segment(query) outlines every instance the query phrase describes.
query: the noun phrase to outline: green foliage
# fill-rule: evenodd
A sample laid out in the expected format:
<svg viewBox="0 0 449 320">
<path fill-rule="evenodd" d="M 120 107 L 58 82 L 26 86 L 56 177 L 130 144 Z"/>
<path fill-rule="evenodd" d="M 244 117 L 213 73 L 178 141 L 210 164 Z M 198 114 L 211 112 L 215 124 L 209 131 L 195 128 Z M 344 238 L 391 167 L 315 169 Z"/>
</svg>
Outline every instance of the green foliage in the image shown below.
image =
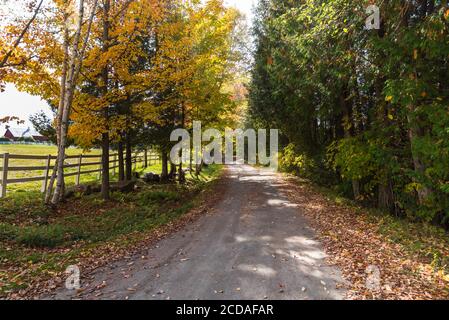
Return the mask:
<svg viewBox="0 0 449 320">
<path fill-rule="evenodd" d="M 449 101 L 449 19 L 447 2 L 438 1 L 418 1 L 408 2 L 390 1 L 379 4 L 382 22 L 380 30 L 365 30 L 367 1 L 338 0 L 328 1 L 282 1 L 262 0 L 257 8 L 254 29 L 256 45 L 250 92 L 249 122 L 267 127 L 280 129 L 285 148 L 280 160 L 281 166 L 284 170 L 319 179 L 326 175 L 347 194 L 398 214 L 449 226 L 449 128 L 449 115 L 447 108 Z"/>
<path fill-rule="evenodd" d="M 53 225 L 49 226 L 38 226 L 32 227 L 22 228 L 18 234 L 16 240 L 20 244 L 22 244 L 28 247 L 35 247 L 40 248 L 44 247 L 49 248 L 53 248 L 61 245 L 67 241 L 76 240 L 78 237 L 75 235 L 71 234 L 67 228 L 60 225 Z"/>
<path fill-rule="evenodd" d="M 0 223 L 0 241 L 13 241 L 19 244 L 34 248 L 54 248 L 63 244 L 67 241 L 73 241 L 78 240 L 80 236 L 60 225 L 42 226 L 30 226 L 21 228 L 7 223 Z"/>
<path fill-rule="evenodd" d="M 57 144 L 56 130 L 52 124 L 52 119 L 51 119 L 42 111 L 39 112 L 30 116 L 29 119 L 35 129 L 43 136 L 48 138 L 52 143 Z M 72 144 L 73 144 L 73 140 L 69 139 L 68 146 Z"/>
<path fill-rule="evenodd" d="M 149 191 L 147 192 L 142 192 L 139 196 L 139 204 L 143 206 L 154 204 L 154 203 L 159 201 L 163 202 L 168 201 L 177 201 L 180 199 L 180 195 L 177 193 L 169 191 Z"/>
<path fill-rule="evenodd" d="M 10 241 L 16 239 L 17 235 L 18 228 L 10 224 L 6 223 L 0 223 L 0 241 Z"/>
<path fill-rule="evenodd" d="M 31 192 L 16 192 L 13 197 L 6 198 L 0 199 L 0 221 L 4 221 L 14 223 L 19 215 L 24 219 L 34 222 L 44 221 L 50 215 L 50 211 L 48 207 L 44 205 L 41 199 L 42 195 L 38 192 L 29 191 Z"/>
<path fill-rule="evenodd" d="M 294 173 L 298 175 L 303 175 L 301 176 L 308 175 L 316 166 L 314 160 L 309 157 L 305 154 L 301 154 L 297 152 L 295 145 L 291 144 L 285 147 L 280 157 L 280 164 L 281 169 L 287 172 Z"/>
<path fill-rule="evenodd" d="M 312 157 L 305 153 L 301 153 L 295 145 L 291 143 L 283 149 L 279 156 L 279 166 L 282 171 L 298 175 L 299 176 L 308 178 L 318 183 L 325 185 L 329 185 L 335 177 L 334 173 L 326 169 L 326 165 L 320 156 Z"/>
</svg>

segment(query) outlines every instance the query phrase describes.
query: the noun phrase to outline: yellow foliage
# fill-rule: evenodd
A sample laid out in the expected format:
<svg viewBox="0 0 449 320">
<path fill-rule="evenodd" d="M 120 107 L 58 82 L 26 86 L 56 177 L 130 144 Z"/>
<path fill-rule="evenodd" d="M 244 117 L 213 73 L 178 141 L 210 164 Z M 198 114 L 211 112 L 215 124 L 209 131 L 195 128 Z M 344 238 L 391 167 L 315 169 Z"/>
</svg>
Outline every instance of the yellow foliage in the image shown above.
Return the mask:
<svg viewBox="0 0 449 320">
<path fill-rule="evenodd" d="M 224 6 L 222 0 L 210 0 L 206 2 L 176 0 L 168 2 L 164 0 L 114 0 L 111 6 L 108 19 L 109 35 L 107 42 L 101 43 L 105 18 L 101 9 L 95 15 L 74 98 L 69 133 L 82 146 L 86 148 L 93 146 L 104 132 L 108 132 L 112 140 L 118 140 L 126 130 L 145 126 L 150 123 L 163 125 L 165 120 L 162 116 L 167 109 L 177 111 L 182 107 L 186 128 L 195 120 L 201 120 L 210 124 L 216 124 L 231 120 L 231 111 L 237 104 L 232 98 L 234 91 L 224 89 L 233 79 L 232 35 L 239 13 Z M 25 36 L 22 44 L 13 55 L 11 62 L 27 60 L 26 66 L 9 71 L 3 78 L 14 83 L 19 89 L 41 97 L 49 102 L 54 109 L 59 105 L 60 81 L 64 56 L 62 27 L 67 9 L 67 1 L 53 0 L 54 10 L 36 21 L 36 25 Z M 5 29 L 7 37 L 0 37 L 0 58 L 6 47 L 21 29 L 20 25 L 13 24 Z M 104 83 L 102 75 L 105 69 L 108 74 L 108 83 Z M 82 31 L 83 38 L 87 31 L 87 24 Z M 103 115 L 108 109 L 108 116 Z"/>
</svg>

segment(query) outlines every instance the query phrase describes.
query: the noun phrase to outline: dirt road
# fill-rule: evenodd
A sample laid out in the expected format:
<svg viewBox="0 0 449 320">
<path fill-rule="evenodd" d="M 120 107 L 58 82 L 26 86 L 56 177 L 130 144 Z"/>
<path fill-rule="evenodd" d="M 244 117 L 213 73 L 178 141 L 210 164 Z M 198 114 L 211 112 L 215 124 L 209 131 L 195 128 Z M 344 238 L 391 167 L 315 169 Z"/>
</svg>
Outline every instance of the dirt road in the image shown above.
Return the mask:
<svg viewBox="0 0 449 320">
<path fill-rule="evenodd" d="M 140 255 L 107 266 L 96 271 L 87 282 L 84 278 L 82 284 L 86 286 L 81 294 L 66 290 L 59 291 L 54 298 L 61 299 L 79 298 L 86 299 L 239 299 L 342 299 L 345 292 L 336 284 L 343 281 L 337 268 L 326 265 L 325 254 L 296 205 L 289 202 L 278 186 L 283 183 L 282 177 L 265 169 L 242 166 L 228 166 L 226 191 L 220 202 L 215 204 L 208 214 L 182 230 L 163 240 Z"/>
</svg>

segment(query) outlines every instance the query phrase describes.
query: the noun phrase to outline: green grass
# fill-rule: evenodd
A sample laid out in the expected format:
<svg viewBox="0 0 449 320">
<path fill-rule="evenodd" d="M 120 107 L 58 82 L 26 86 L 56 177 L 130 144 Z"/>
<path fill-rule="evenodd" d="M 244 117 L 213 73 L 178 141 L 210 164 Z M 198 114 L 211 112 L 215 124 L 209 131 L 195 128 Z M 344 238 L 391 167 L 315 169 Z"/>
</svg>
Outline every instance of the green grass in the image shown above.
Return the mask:
<svg viewBox="0 0 449 320">
<path fill-rule="evenodd" d="M 149 185 L 139 182 L 139 191 L 127 194 L 113 193 L 111 201 L 105 202 L 96 195 L 85 196 L 71 200 L 54 211 L 42 204 L 40 192 L 18 193 L 12 197 L 0 200 L 0 295 L 26 287 L 32 280 L 49 277 L 62 270 L 68 265 L 76 262 L 92 250 L 106 246 L 132 247 L 149 232 L 174 220 L 183 215 L 196 205 L 197 196 L 206 189 L 220 176 L 221 166 L 208 166 L 199 177 L 188 174 L 186 185 L 181 185 L 174 183 Z M 159 168 L 155 167 L 140 171 L 151 171 Z"/>
<path fill-rule="evenodd" d="M 42 156 L 55 155 L 57 154 L 57 150 L 56 146 L 42 145 L 0 145 L 0 154 L 7 153 L 18 155 L 35 155 Z M 8 191 L 8 196 L 14 196 L 15 193 L 34 191 L 39 191 L 43 182 L 31 182 L 27 183 L 8 184 L 7 193 Z M 46 166 L 47 160 L 27 160 L 9 159 L 9 167 L 36 166 Z M 7 174 L 9 179 L 16 178 L 22 178 L 39 177 L 44 176 L 44 170 L 38 170 L 36 171 L 11 171 Z M 101 153 L 98 149 L 88 153 L 76 148 L 67 148 L 67 155 L 77 155 L 81 154 L 98 155 Z M 85 183 L 94 181 L 98 179 L 98 174 L 90 174 L 81 176 L 81 181 Z M 75 177 L 71 177 L 67 179 L 68 185 L 75 183 Z M 77 164 L 77 158 L 65 161 L 70 164 Z M 66 173 L 76 172 L 76 168 L 65 169 Z M 83 170 L 89 170 L 94 169 L 97 167 L 88 167 Z M 95 158 L 93 162 L 98 162 Z M 50 163 L 53 165 L 54 161 Z"/>
<path fill-rule="evenodd" d="M 63 244 L 67 241 L 71 241 L 81 239 L 76 234 L 72 234 L 71 230 L 63 225 L 55 224 L 47 226 L 39 226 L 39 225 L 28 227 L 20 227 L 13 225 L 0 223 L 0 241 L 9 241 L 32 248 L 53 248 Z"/>
</svg>

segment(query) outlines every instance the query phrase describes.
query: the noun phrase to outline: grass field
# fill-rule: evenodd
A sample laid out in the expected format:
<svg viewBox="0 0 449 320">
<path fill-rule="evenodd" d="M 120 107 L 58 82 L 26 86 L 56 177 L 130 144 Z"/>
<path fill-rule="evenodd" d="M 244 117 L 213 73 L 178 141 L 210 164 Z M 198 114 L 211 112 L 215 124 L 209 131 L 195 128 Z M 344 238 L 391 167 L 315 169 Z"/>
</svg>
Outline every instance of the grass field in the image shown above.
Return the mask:
<svg viewBox="0 0 449 320">
<path fill-rule="evenodd" d="M 7 153 L 18 155 L 33 155 L 46 156 L 51 155 L 53 156 L 57 154 L 57 150 L 56 146 L 40 145 L 0 145 L 0 154 Z M 42 182 L 28 182 L 30 183 L 8 184 L 8 196 L 14 196 L 15 193 L 20 192 L 37 192 L 41 189 Z M 10 159 L 9 163 L 9 167 L 34 166 L 45 166 L 47 160 L 26 160 Z M 37 177 L 44 176 L 44 172 L 38 170 L 36 171 L 20 171 L 8 172 L 8 179 L 14 178 Z M 81 149 L 75 148 L 67 148 L 67 155 L 71 156 L 83 154 L 84 155 L 101 155 L 101 150 L 93 150 L 89 152 L 85 152 Z M 93 173 L 89 174 L 81 175 L 81 183 L 91 183 L 96 181 L 100 178 L 98 173 Z M 160 165 L 152 164 L 151 168 L 146 168 L 145 171 L 160 172 Z M 67 178 L 66 182 L 69 186 L 75 184 L 75 176 Z M 83 171 L 97 169 L 101 168 L 97 165 L 93 166 L 83 167 Z M 68 164 L 78 164 L 78 159 L 70 159 L 65 162 Z M 99 158 L 85 160 L 85 162 L 100 162 Z M 76 172 L 76 168 L 65 169 L 66 173 Z M 143 172 L 142 164 L 140 162 L 137 167 L 137 171 Z M 114 180 L 114 174 L 111 178 Z M 54 161 L 50 164 L 54 165 Z"/>
</svg>

